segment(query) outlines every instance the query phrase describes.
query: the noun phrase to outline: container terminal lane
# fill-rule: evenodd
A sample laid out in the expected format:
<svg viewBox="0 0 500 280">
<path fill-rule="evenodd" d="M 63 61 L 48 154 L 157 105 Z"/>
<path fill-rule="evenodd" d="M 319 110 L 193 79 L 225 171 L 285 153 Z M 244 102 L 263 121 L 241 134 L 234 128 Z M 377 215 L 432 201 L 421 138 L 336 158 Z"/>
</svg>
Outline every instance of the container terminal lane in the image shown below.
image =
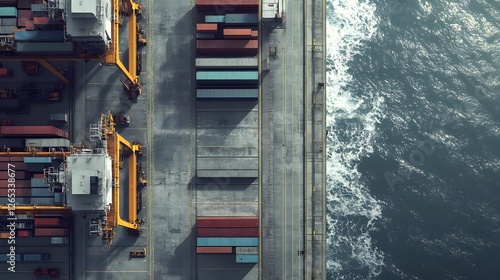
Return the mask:
<svg viewBox="0 0 500 280">
<path fill-rule="evenodd" d="M 0 5 L 0 276 L 16 279 L 326 279 L 325 162 L 325 1 L 261 0 L 208 0 L 168 1 L 96 0 L 80 1 L 4 0 Z M 16 208 L 9 206 L 9 190 L 14 188 Z"/>
</svg>

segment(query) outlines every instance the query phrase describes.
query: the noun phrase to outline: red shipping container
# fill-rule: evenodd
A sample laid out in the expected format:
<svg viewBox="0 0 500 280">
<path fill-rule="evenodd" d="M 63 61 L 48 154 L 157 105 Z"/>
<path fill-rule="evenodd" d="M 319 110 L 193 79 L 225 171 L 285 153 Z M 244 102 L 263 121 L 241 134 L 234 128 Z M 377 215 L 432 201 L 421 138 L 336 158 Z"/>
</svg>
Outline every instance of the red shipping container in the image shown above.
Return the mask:
<svg viewBox="0 0 500 280">
<path fill-rule="evenodd" d="M 65 220 L 61 218 L 55 217 L 51 218 L 45 217 L 38 217 L 34 219 L 34 225 L 36 228 L 39 227 L 67 227 L 68 225 L 68 220 Z"/>
<path fill-rule="evenodd" d="M 68 138 L 68 133 L 63 130 L 57 128 L 53 126 L 0 126 L 0 135 L 9 136 L 32 136 L 30 137 L 39 136 L 57 136 L 65 138 Z"/>
<path fill-rule="evenodd" d="M 5 68 L 0 68 L 0 78 L 11 78 L 13 77 L 13 73 L 11 69 Z"/>
<path fill-rule="evenodd" d="M 30 188 L 31 186 L 31 180 L 18 180 L 16 179 L 15 183 L 15 187 L 18 188 Z M 0 179 L 0 188 L 8 188 L 8 184 L 9 184 L 8 180 L 4 179 Z"/>
<path fill-rule="evenodd" d="M 22 188 L 16 187 L 15 190 L 15 196 L 18 197 L 31 197 L 31 188 Z M 0 188 L 0 197 L 7 197 L 9 193 L 8 190 L 8 188 Z M 11 191 L 10 193 L 12 193 Z"/>
<path fill-rule="evenodd" d="M 197 236 L 202 237 L 259 237 L 259 229 L 250 227 L 242 228 L 215 228 L 197 227 Z"/>
<path fill-rule="evenodd" d="M 257 39 L 258 37 L 258 30 L 252 30 L 252 32 L 251 36 L 253 39 Z"/>
<path fill-rule="evenodd" d="M 196 0 L 196 7 L 199 9 L 214 9 L 220 11 L 222 10 L 232 12 L 240 10 L 257 10 L 259 5 L 259 0 Z"/>
<path fill-rule="evenodd" d="M 31 9 L 32 0 L 18 0 L 17 3 L 17 8 L 20 9 Z M 18 12 L 19 14 L 19 9 Z"/>
<path fill-rule="evenodd" d="M 35 173 L 34 175 L 33 173 L 33 178 L 44 178 L 44 174 L 42 173 Z"/>
<path fill-rule="evenodd" d="M 215 253 L 222 253 L 231 254 L 232 252 L 232 247 L 197 247 L 197 252 L 198 254 Z"/>
<path fill-rule="evenodd" d="M 30 236 L 30 232 L 27 230 L 18 230 L 17 232 L 17 236 L 20 237 L 28 237 Z"/>
<path fill-rule="evenodd" d="M 18 179 L 21 180 L 29 178 L 27 177 L 28 173 L 25 171 L 17 171 L 16 170 L 15 175 L 16 182 Z M 9 173 L 7 172 L 0 172 L 0 180 L 6 180 L 10 178 Z"/>
<path fill-rule="evenodd" d="M 218 27 L 217 23 L 197 23 L 197 26 L 196 31 L 199 33 L 213 33 L 218 31 Z"/>
<path fill-rule="evenodd" d="M 28 31 L 32 31 L 35 30 L 35 26 L 34 25 L 33 20 L 27 20 L 26 19 L 25 24 L 26 27 L 24 28 Z"/>
<path fill-rule="evenodd" d="M 230 28 L 226 28 L 223 30 L 223 34 L 225 38 L 250 38 L 252 35 L 252 30 L 250 29 L 240 29 Z"/>
<path fill-rule="evenodd" d="M 26 25 L 26 21 L 31 20 L 33 14 L 31 10 L 18 10 L 18 17 L 17 26 L 20 27 L 25 27 Z M 27 8 L 30 9 L 30 8 L 31 7 Z"/>
<path fill-rule="evenodd" d="M 259 222 L 258 217 L 198 217 L 197 220 L 197 227 L 211 227 L 228 228 L 232 227 L 239 228 L 246 227 L 253 228 L 259 226 Z"/>
<path fill-rule="evenodd" d="M 205 54 L 256 54 L 258 51 L 258 40 L 197 40 L 196 44 L 197 52 Z"/>
<path fill-rule="evenodd" d="M 6 162 L 2 161 L 1 163 L 0 161 L 0 172 L 3 171 L 10 169 L 18 171 L 19 170 L 26 170 L 26 164 L 23 162 L 15 161 L 17 162 L 11 161 Z"/>
<path fill-rule="evenodd" d="M 49 24 L 50 22 L 49 18 L 47 17 L 34 17 L 33 20 L 34 25 L 37 26 L 44 26 Z"/>
<path fill-rule="evenodd" d="M 35 228 L 34 235 L 35 236 L 41 236 L 60 237 L 64 237 L 69 235 L 69 232 L 68 228 Z"/>
</svg>

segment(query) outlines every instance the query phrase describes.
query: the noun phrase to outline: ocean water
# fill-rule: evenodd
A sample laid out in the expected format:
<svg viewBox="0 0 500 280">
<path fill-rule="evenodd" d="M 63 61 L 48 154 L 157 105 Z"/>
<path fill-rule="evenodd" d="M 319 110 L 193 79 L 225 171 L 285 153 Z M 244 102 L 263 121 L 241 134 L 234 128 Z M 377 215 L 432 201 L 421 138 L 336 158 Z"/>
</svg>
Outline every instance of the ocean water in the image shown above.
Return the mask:
<svg viewBox="0 0 500 280">
<path fill-rule="evenodd" d="M 500 279 L 500 2 L 485 0 L 450 0 L 446 1 L 400 0 L 327 0 L 328 85 L 327 124 L 328 131 L 328 173 L 327 177 L 328 199 L 328 262 L 328 279 Z"/>
</svg>

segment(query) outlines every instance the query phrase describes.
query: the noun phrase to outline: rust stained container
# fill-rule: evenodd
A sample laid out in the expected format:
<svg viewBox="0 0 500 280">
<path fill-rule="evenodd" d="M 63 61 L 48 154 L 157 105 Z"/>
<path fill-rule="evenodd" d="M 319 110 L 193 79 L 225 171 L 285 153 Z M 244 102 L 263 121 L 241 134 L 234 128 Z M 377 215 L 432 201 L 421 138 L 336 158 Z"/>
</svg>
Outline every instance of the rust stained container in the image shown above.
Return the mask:
<svg viewBox="0 0 500 280">
<path fill-rule="evenodd" d="M 35 228 L 34 232 L 34 236 L 41 236 L 60 237 L 64 237 L 69 235 L 69 231 L 68 228 Z"/>
<path fill-rule="evenodd" d="M 223 254 L 231 254 L 232 252 L 232 247 L 197 247 L 197 253 L 200 254 L 210 254 L 214 253 Z"/>
<path fill-rule="evenodd" d="M 68 133 L 63 130 L 57 128 L 53 126 L 2 126 L 0 129 L 0 135 L 7 136 L 29 136 L 33 137 L 40 136 L 40 137 L 47 136 L 56 136 L 66 138 L 68 138 Z"/>
<path fill-rule="evenodd" d="M 18 178 L 20 180 L 27 179 L 29 174 L 25 171 L 16 171 L 15 174 L 15 178 L 17 182 Z M 11 178 L 8 173 L 9 172 L 0 172 L 0 180 L 7 180 L 10 178 Z M 17 184 L 16 185 L 17 187 Z"/>
<path fill-rule="evenodd" d="M 258 51 L 258 40 L 197 40 L 196 46 L 198 53 L 203 54 L 256 54 Z"/>
<path fill-rule="evenodd" d="M 0 172 L 3 171 L 7 171 L 8 169 L 17 170 L 15 171 L 22 170 L 26 170 L 27 168 L 26 164 L 23 162 L 19 162 L 9 161 L 7 162 L 4 161 L 0 162 Z"/>
<path fill-rule="evenodd" d="M 250 38 L 252 35 L 252 30 L 250 29 L 242 29 L 230 28 L 226 28 L 223 30 L 223 34 L 225 38 L 239 38 L 243 39 L 246 38 Z"/>
<path fill-rule="evenodd" d="M 258 37 L 258 30 L 252 30 L 251 34 L 251 38 L 253 39 L 257 39 Z"/>
<path fill-rule="evenodd" d="M 7 68 L 0 68 L 0 78 L 11 78 L 13 77 L 13 73 L 11 69 Z"/>
<path fill-rule="evenodd" d="M 34 226 L 37 227 L 67 227 L 68 225 L 68 220 L 65 220 L 61 218 L 55 217 L 51 218 L 43 217 L 38 217 L 34 219 Z"/>
<path fill-rule="evenodd" d="M 218 31 L 218 27 L 217 23 L 197 23 L 196 30 L 199 33 L 213 33 Z"/>
<path fill-rule="evenodd" d="M 217 228 L 197 227 L 197 236 L 202 237 L 259 237 L 259 230 L 257 227 L 235 228 Z"/>
<path fill-rule="evenodd" d="M 15 196 L 18 197 L 31 197 L 31 188 L 21 188 L 16 186 L 15 191 Z M 14 193 L 7 191 L 10 189 L 6 188 L 0 188 L 0 197 L 8 197 L 9 192 L 10 193 Z"/>
<path fill-rule="evenodd" d="M 196 8 L 203 10 L 219 10 L 228 11 L 232 12 L 240 10 L 258 10 L 259 4 L 259 0 L 196 0 Z"/>
<path fill-rule="evenodd" d="M 33 20 L 34 25 L 37 26 L 42 26 L 49 25 L 50 21 L 48 17 L 34 17 Z"/>
<path fill-rule="evenodd" d="M 230 228 L 232 227 L 237 228 L 241 228 L 245 227 L 254 228 L 258 227 L 259 225 L 258 217 L 198 217 L 197 220 L 197 227 L 206 227 L 211 228 L 215 227 L 220 228 Z"/>
<path fill-rule="evenodd" d="M 17 180 L 16 179 L 15 184 L 16 189 L 19 188 L 27 188 L 31 187 L 31 180 Z M 7 179 L 0 179 L 0 188 L 8 188 L 8 185 L 9 183 Z"/>
</svg>

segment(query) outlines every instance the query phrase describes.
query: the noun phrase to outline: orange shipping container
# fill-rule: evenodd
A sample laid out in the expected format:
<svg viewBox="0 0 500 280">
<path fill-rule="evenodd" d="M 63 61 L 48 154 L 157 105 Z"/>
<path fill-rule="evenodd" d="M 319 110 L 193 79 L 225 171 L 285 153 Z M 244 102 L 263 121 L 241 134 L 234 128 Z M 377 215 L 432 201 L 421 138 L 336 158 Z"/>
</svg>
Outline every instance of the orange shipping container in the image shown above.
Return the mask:
<svg viewBox="0 0 500 280">
<path fill-rule="evenodd" d="M 35 30 L 35 26 L 34 25 L 33 20 L 27 20 L 26 19 L 25 24 L 26 27 L 24 28 L 28 31 L 32 31 Z"/>
<path fill-rule="evenodd" d="M 69 235 L 69 231 L 68 228 L 35 228 L 34 235 L 37 236 L 42 236 L 61 237 L 67 236 Z"/>
<path fill-rule="evenodd" d="M 258 40 L 197 40 L 196 46 L 198 53 L 205 54 L 256 54 L 258 51 Z"/>
<path fill-rule="evenodd" d="M 33 178 L 44 178 L 44 174 L 42 173 L 35 173 L 34 175 L 33 173 Z"/>
<path fill-rule="evenodd" d="M 256 30 L 252 30 L 251 35 L 252 39 L 257 39 L 258 37 L 258 31 Z"/>
<path fill-rule="evenodd" d="M 0 234 L 0 238 L 5 239 L 5 238 L 9 238 L 10 234 L 10 232 L 1 232 Z"/>
<path fill-rule="evenodd" d="M 218 28 L 218 27 L 217 23 L 199 23 L 198 22 L 196 31 L 199 33 L 212 33 L 217 32 Z"/>
<path fill-rule="evenodd" d="M 34 17 L 33 20 L 34 25 L 38 26 L 42 26 L 47 25 L 51 22 L 50 21 L 48 17 Z"/>
<path fill-rule="evenodd" d="M 198 254 L 215 253 L 222 253 L 231 254 L 232 252 L 232 247 L 197 247 L 197 252 Z"/>
<path fill-rule="evenodd" d="M 227 38 L 250 38 L 252 35 L 252 30 L 250 29 L 239 29 L 229 28 L 225 28 L 223 32 L 224 37 Z"/>
</svg>

